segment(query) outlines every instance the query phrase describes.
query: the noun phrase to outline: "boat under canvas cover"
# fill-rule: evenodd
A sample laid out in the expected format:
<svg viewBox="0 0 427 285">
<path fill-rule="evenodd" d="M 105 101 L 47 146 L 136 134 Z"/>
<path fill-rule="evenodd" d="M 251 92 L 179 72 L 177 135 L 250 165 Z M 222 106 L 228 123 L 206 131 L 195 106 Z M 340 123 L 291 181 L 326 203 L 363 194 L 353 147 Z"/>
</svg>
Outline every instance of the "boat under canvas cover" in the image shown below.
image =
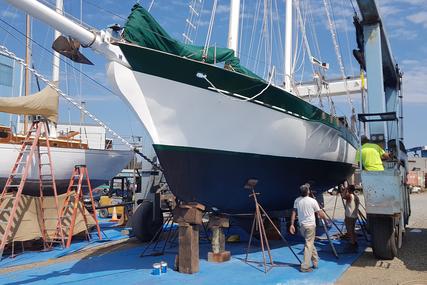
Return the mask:
<svg viewBox="0 0 427 285">
<path fill-rule="evenodd" d="M 240 60 L 232 49 L 226 48 L 209 47 L 205 49 L 204 47 L 195 45 L 184 44 L 172 38 L 157 22 L 148 11 L 144 9 L 141 5 L 135 4 L 132 9 L 124 28 L 123 36 L 127 41 L 146 47 L 166 52 L 172 54 L 212 64 L 224 62 L 228 65 L 235 71 L 252 77 L 260 79 L 255 73 L 240 65 Z"/>
</svg>

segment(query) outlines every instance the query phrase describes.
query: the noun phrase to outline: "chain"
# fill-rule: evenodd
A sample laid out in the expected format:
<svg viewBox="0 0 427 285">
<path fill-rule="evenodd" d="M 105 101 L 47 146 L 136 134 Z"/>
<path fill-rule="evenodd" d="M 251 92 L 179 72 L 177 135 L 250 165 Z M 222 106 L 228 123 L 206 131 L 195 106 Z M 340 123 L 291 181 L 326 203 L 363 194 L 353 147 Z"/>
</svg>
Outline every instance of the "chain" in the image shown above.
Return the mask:
<svg viewBox="0 0 427 285">
<path fill-rule="evenodd" d="M 139 155 L 148 162 L 155 168 L 159 170 L 162 170 L 160 166 L 159 166 L 153 161 L 143 154 L 137 149 L 133 145 L 118 134 L 99 119 L 88 111 L 72 98 L 68 96 L 63 92 L 53 83 L 41 74 L 35 69 L 27 65 L 24 60 L 18 57 L 12 52 L 8 50 L 5 46 L 0 45 L 0 53 L 11 58 L 16 61 L 23 66 L 32 73 L 38 78 L 53 89 L 60 95 L 69 102 L 102 127 L 110 133 L 116 138 L 118 139 L 133 151 Z"/>
</svg>

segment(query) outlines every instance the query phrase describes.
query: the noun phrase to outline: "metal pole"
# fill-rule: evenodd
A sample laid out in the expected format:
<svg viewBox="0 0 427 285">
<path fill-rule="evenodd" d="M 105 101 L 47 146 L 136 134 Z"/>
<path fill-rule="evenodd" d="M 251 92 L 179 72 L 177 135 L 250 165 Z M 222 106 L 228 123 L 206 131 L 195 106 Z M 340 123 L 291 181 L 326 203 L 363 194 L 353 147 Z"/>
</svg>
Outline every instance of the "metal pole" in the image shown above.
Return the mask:
<svg viewBox="0 0 427 285">
<path fill-rule="evenodd" d="M 31 21 L 30 16 L 28 13 L 26 16 L 26 53 L 25 62 L 29 67 L 30 65 L 31 58 L 30 45 L 30 39 Z M 30 90 L 30 73 L 28 69 L 25 69 L 25 91 L 24 96 L 29 96 Z M 26 132 L 28 127 L 28 116 L 24 115 L 24 132 Z"/>
<path fill-rule="evenodd" d="M 230 0 L 230 10 L 229 29 L 228 36 L 227 47 L 234 50 L 235 54 L 237 57 L 238 47 L 239 24 L 240 8 L 240 0 Z"/>
<path fill-rule="evenodd" d="M 286 0 L 286 4 L 285 33 L 285 49 L 284 76 L 284 80 L 285 88 L 287 91 L 291 91 L 291 76 L 292 64 L 291 60 L 292 48 L 292 8 L 293 10 L 292 1 L 294 0 Z"/>
<path fill-rule="evenodd" d="M 58 52 L 54 51 L 53 58 L 52 77 L 52 81 L 55 82 L 59 82 L 60 68 L 60 55 Z M 56 0 L 56 12 L 59 14 L 63 14 L 63 0 Z M 56 40 L 61 34 L 61 32 L 57 30 L 55 30 L 54 33 L 54 40 Z"/>
</svg>

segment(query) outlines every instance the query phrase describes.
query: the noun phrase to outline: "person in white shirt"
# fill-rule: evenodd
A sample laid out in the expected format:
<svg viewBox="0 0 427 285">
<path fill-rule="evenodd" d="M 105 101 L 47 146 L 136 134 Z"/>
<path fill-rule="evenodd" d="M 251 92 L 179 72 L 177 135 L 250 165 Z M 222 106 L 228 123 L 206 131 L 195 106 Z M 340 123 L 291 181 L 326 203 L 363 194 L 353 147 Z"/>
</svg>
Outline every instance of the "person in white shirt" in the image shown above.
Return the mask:
<svg viewBox="0 0 427 285">
<path fill-rule="evenodd" d="M 294 222 L 297 215 L 301 234 L 305 238 L 304 255 L 304 260 L 301 266 L 301 272 L 311 272 L 312 270 L 310 263 L 313 262 L 313 268 L 317 269 L 319 258 L 314 243 L 316 231 L 316 223 L 315 214 L 318 214 L 320 218 L 325 219 L 326 217 L 322 210 L 320 208 L 318 202 L 314 199 L 310 197 L 310 185 L 306 183 L 300 187 L 301 196 L 296 199 L 294 203 L 294 208 L 292 212 L 291 218 L 290 233 L 295 235 L 295 229 Z"/>
</svg>

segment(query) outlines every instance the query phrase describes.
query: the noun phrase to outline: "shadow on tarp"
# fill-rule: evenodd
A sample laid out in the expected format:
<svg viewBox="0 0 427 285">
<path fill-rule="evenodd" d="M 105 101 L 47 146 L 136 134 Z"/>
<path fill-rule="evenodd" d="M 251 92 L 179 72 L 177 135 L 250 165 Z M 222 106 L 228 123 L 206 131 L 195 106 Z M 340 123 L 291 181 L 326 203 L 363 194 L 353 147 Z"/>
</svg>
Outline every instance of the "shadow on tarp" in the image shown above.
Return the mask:
<svg viewBox="0 0 427 285">
<path fill-rule="evenodd" d="M 138 257 L 147 244 L 137 247 L 119 250 L 109 253 L 102 253 L 99 249 L 84 259 L 61 263 L 8 274 L 0 276 L 0 284 L 16 285 L 21 284 L 90 284 L 99 283 L 104 285 L 121 283 L 126 284 L 184 284 L 188 285 L 205 284 L 218 284 L 218 282 L 229 284 L 330 284 L 336 281 L 341 275 L 359 256 L 363 251 L 366 245 L 360 238 L 360 249 L 357 253 L 340 254 L 339 259 L 334 257 L 327 241 L 315 242 L 320 256 L 319 268 L 310 273 L 300 273 L 299 265 L 289 248 L 279 241 L 271 241 L 271 251 L 274 261 L 278 266 L 271 269 L 267 274 L 263 274 L 262 253 L 255 243 L 249 256 L 251 260 L 258 261 L 249 265 L 243 262 L 246 255 L 247 241 L 243 239 L 238 243 L 227 243 L 226 248 L 232 252 L 232 258 L 229 262 L 221 263 L 211 263 L 206 260 L 210 245 L 205 243 L 200 245 L 200 272 L 191 275 L 178 273 L 172 270 L 177 251 L 177 247 L 170 249 L 162 256 L 156 256 Z M 299 258 L 303 258 L 303 245 L 302 238 L 298 236 L 287 236 L 289 242 Z M 160 276 L 152 275 L 152 264 L 162 261 L 168 262 L 168 272 Z M 345 247 L 346 241 L 333 241 L 337 248 Z M 239 232 L 239 229 L 231 229 L 229 233 Z"/>
<path fill-rule="evenodd" d="M 59 244 L 54 246 L 50 251 L 37 251 L 25 250 L 21 252 L 20 246 L 16 246 L 15 257 L 12 258 L 4 255 L 3 258 L 0 262 L 0 268 L 5 268 L 15 266 L 28 264 L 45 261 L 51 259 L 59 258 L 76 252 L 102 245 L 108 242 L 115 241 L 130 237 L 127 235 L 123 235 L 121 231 L 126 228 L 117 227 L 117 223 L 108 222 L 108 220 L 100 219 L 99 223 L 101 230 L 102 240 L 99 241 L 96 229 L 91 230 L 91 241 L 78 237 L 74 237 L 71 246 L 68 248 L 62 248 Z"/>
</svg>

